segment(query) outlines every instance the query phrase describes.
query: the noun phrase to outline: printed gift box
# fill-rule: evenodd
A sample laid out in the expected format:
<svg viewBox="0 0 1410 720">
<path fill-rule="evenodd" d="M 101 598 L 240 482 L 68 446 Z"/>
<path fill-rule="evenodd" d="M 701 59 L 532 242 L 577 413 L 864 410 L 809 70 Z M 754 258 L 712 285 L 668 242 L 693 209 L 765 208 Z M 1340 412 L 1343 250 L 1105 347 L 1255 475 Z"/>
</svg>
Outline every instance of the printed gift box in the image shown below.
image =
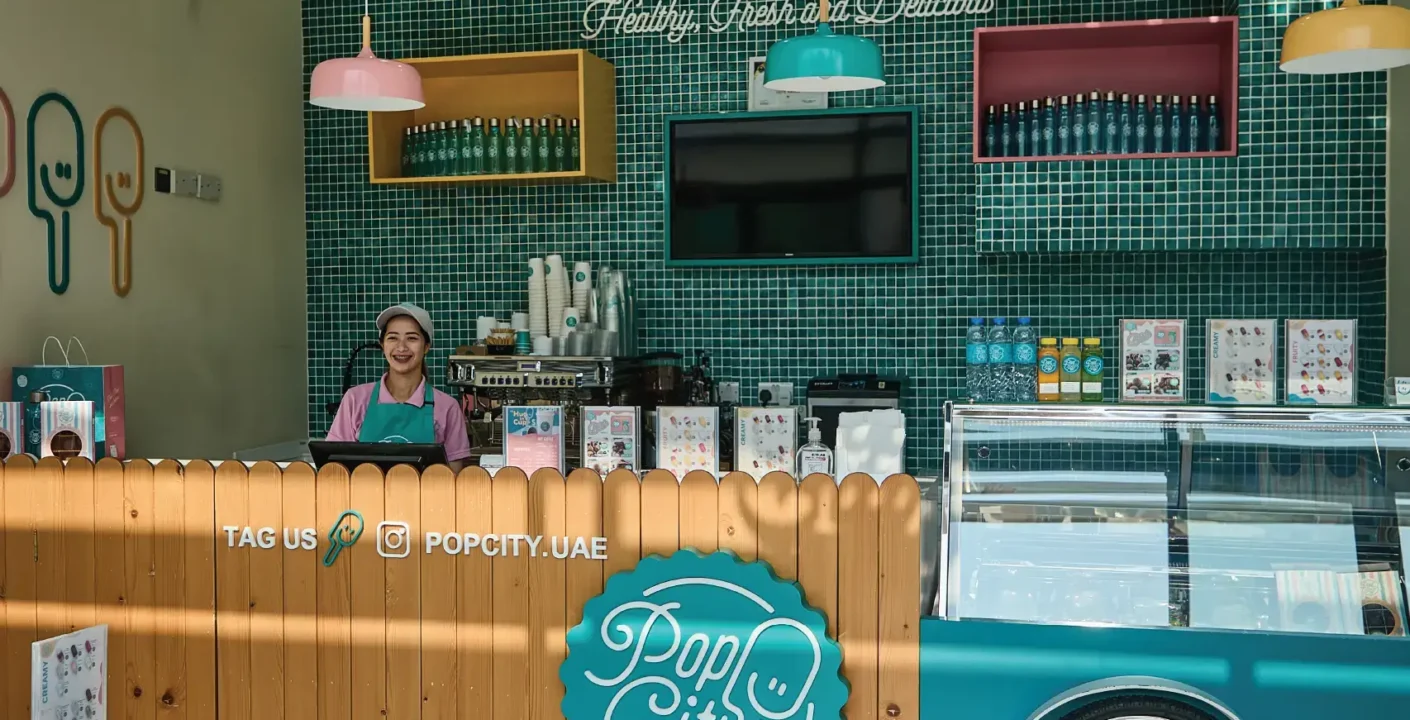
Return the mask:
<svg viewBox="0 0 1410 720">
<path fill-rule="evenodd" d="M 24 423 L 24 404 L 20 402 L 0 402 L 0 462 L 11 456 L 24 453 L 24 447 L 25 439 L 23 431 Z"/>
<path fill-rule="evenodd" d="M 65 350 L 63 364 L 47 364 L 47 357 L 43 357 L 40 365 L 14 366 L 12 376 L 12 399 L 26 404 L 27 416 L 32 420 L 25 425 L 29 433 L 24 450 L 36 456 L 41 456 L 41 440 L 37 425 L 33 420 L 40 412 L 29 400 L 34 392 L 43 392 L 47 401 L 91 402 L 93 409 L 92 447 L 89 454 L 95 459 L 109 457 L 121 459 L 125 457 L 125 405 L 124 368 L 120 365 L 72 365 Z M 46 340 L 46 348 L 51 340 L 57 344 L 57 339 L 52 337 Z M 71 346 L 78 341 L 70 339 Z"/>
<path fill-rule="evenodd" d="M 40 457 L 57 457 L 61 458 L 84 457 L 91 461 L 95 460 L 94 403 L 86 401 L 52 401 L 40 403 L 39 433 L 40 437 Z"/>
</svg>

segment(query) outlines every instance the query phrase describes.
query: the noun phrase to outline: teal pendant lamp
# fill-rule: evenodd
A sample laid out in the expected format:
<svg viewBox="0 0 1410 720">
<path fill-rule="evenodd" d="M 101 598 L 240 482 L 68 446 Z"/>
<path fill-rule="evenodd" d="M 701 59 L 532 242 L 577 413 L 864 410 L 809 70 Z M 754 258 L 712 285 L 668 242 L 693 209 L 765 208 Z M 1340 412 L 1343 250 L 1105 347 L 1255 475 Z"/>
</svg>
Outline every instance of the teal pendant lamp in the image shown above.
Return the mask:
<svg viewBox="0 0 1410 720">
<path fill-rule="evenodd" d="M 782 40 L 771 47 L 766 56 L 764 86 L 771 90 L 789 92 L 828 92 L 872 89 L 886 85 L 881 50 L 874 42 L 864 38 L 834 33 L 829 24 L 829 0 L 820 0 L 819 23 L 816 33 Z"/>
</svg>

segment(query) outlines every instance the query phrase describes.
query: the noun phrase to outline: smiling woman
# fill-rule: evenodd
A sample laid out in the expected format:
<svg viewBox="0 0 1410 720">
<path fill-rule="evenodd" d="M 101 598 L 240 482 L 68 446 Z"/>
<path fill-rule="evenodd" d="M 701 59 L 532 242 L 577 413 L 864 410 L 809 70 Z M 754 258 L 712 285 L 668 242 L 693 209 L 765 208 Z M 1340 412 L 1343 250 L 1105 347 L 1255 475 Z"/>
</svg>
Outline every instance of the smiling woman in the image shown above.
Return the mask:
<svg viewBox="0 0 1410 720">
<path fill-rule="evenodd" d="M 425 355 L 432 341 L 434 329 L 430 316 L 423 308 L 409 304 L 397 304 L 380 313 L 376 322 L 382 349 L 389 368 L 380 381 L 353 387 L 344 396 L 327 438 L 331 442 L 379 442 L 424 444 L 435 443 L 443 446 L 451 469 L 458 472 L 470 454 L 468 437 L 459 405 L 453 398 L 431 386 L 426 373 Z"/>
</svg>

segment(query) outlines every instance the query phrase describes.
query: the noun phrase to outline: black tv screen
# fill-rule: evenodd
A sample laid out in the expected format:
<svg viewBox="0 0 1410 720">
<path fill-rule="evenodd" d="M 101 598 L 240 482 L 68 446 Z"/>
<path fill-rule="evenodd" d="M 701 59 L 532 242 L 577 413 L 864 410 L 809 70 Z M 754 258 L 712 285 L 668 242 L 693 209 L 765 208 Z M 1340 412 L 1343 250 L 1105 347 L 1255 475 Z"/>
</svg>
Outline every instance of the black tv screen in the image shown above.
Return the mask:
<svg viewBox="0 0 1410 720">
<path fill-rule="evenodd" d="M 912 108 L 770 113 L 744 113 L 667 118 L 667 265 L 704 265 L 868 263 L 904 263 L 916 260 L 916 111 Z"/>
</svg>

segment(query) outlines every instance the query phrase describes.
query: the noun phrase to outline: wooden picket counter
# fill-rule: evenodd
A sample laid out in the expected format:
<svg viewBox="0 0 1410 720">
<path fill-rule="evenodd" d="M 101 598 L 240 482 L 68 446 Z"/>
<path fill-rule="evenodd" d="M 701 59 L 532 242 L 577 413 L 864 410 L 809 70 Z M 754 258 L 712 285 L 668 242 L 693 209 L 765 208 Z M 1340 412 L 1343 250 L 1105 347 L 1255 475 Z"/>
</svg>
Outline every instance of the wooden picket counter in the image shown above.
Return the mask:
<svg viewBox="0 0 1410 720">
<path fill-rule="evenodd" d="M 592 471 L 523 473 L 510 467 L 491 477 L 479 468 L 379 471 L 374 467 L 313 469 L 306 465 L 178 463 L 17 459 L 0 467 L 0 720 L 28 720 L 30 643 L 97 622 L 109 624 L 109 718 L 199 720 L 397 720 L 432 719 L 549 720 L 562 717 L 559 665 L 566 653 L 565 632 L 580 621 L 584 602 L 601 593 L 606 576 L 633 568 L 640 557 L 691 548 L 704 552 L 727 548 L 743 558 L 767 560 L 779 576 L 797 580 L 844 650 L 843 672 L 851 685 L 848 720 L 919 717 L 920 488 L 909 476 L 894 476 L 881 485 L 860 474 L 841 483 L 817 474 L 799 484 L 781 472 L 757 482 L 741 472 L 717 480 L 696 472 L 679 482 L 667 472 L 613 472 L 604 481 Z M 417 535 L 407 559 L 386 559 L 369 536 L 384 518 L 458 532 L 607 538 L 607 560 L 423 553 Z M 226 526 L 317 528 L 318 550 L 230 547 Z M 325 568 L 326 532 L 346 509 L 362 514 L 368 535 Z"/>
</svg>

